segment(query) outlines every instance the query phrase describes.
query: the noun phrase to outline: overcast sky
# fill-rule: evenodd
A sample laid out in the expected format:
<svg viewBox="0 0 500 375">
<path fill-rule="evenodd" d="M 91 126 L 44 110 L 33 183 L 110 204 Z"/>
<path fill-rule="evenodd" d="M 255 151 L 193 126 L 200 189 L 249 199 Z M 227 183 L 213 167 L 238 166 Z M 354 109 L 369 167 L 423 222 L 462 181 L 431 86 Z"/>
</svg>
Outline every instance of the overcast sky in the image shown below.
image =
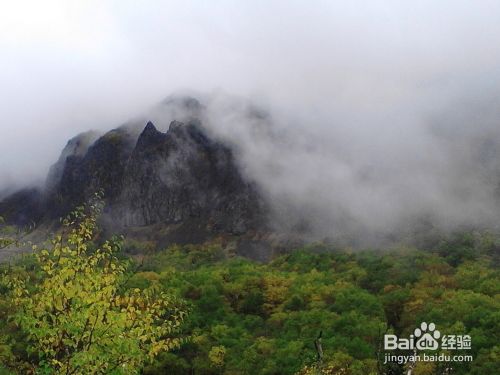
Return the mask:
<svg viewBox="0 0 500 375">
<path fill-rule="evenodd" d="M 221 91 L 254 99 L 280 111 L 318 139 L 341 139 L 335 146 L 345 150 L 345 158 L 362 155 L 356 165 L 364 167 L 376 152 L 385 154 L 383 159 L 396 159 L 404 152 L 414 152 L 416 156 L 402 166 L 417 164 L 419 150 L 427 154 L 426 137 L 419 136 L 427 124 L 424 119 L 455 114 L 454 121 L 461 122 L 462 103 L 477 105 L 468 118 L 482 123 L 480 103 L 493 101 L 498 92 L 500 57 L 500 1 L 410 1 L 186 1 L 126 1 L 84 0 L 6 1 L 0 1 L 0 185 L 44 178 L 48 167 L 54 161 L 69 138 L 88 129 L 109 129 L 138 114 L 173 92 L 188 89 L 204 92 Z M 320 167 L 331 165 L 327 156 L 309 160 Z M 380 197 L 391 196 L 386 188 Z M 374 193 L 365 193 L 363 203 Z M 432 166 L 436 158 L 424 161 Z M 495 113 L 486 122 L 496 121 Z M 353 189 L 346 184 L 344 193 Z"/>
</svg>

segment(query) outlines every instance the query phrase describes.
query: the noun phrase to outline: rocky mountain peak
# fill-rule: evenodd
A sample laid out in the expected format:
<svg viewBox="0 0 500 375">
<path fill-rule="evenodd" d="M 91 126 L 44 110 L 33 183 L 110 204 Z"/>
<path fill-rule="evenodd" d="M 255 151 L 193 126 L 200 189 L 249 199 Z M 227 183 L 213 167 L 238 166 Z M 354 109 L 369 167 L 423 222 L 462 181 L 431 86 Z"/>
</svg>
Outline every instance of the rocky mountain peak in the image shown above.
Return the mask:
<svg viewBox="0 0 500 375">
<path fill-rule="evenodd" d="M 169 126 L 169 132 L 174 132 L 178 129 L 182 127 L 184 124 L 185 123 L 175 120 L 171 122 Z"/>
<path fill-rule="evenodd" d="M 242 233 L 257 225 L 261 202 L 254 186 L 246 181 L 239 172 L 229 148 L 207 136 L 199 121 L 191 121 L 187 123 L 172 121 L 166 134 L 159 132 L 152 124 L 148 124 L 139 137 L 136 147 L 128 160 L 123 182 L 123 192 L 115 211 L 119 213 L 116 219 L 126 226 L 142 226 L 160 223 L 173 224 L 204 223 L 203 231 Z"/>
<path fill-rule="evenodd" d="M 12 196 L 4 205 L 0 204 L 0 215 L 17 222 L 42 221 L 51 222 L 85 202 L 97 191 L 103 191 L 106 204 L 102 223 L 110 230 L 126 233 L 135 228 L 159 228 L 162 235 L 160 239 L 162 244 L 203 241 L 220 234 L 239 235 L 256 231 L 265 227 L 265 205 L 255 185 L 241 174 L 230 147 L 208 136 L 200 120 L 189 118 L 182 121 L 172 121 L 164 134 L 149 120 L 141 131 L 132 131 L 126 126 L 114 129 L 99 137 L 79 136 L 69 141 L 56 164 L 52 167 L 45 190 L 42 194 L 26 192 Z M 191 109 L 197 109 L 200 105 L 196 101 L 182 103 Z M 29 203 L 22 206 L 20 199 Z"/>
<path fill-rule="evenodd" d="M 151 121 L 148 121 L 147 125 L 139 136 L 134 151 L 140 151 L 145 149 L 149 147 L 160 145 L 164 140 L 167 135 L 157 130 L 157 129 Z"/>
<path fill-rule="evenodd" d="M 145 128 L 144 129 L 143 133 L 146 134 L 152 132 L 157 132 L 157 130 L 153 123 L 150 121 L 148 121 Z"/>
</svg>

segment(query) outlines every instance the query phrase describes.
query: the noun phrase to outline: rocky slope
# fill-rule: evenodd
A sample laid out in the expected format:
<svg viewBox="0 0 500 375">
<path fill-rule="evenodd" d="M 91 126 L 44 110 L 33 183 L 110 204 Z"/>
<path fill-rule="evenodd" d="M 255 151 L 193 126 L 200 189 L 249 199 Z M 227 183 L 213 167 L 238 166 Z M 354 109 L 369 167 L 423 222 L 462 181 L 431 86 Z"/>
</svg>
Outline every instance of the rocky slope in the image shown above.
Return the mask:
<svg viewBox="0 0 500 375">
<path fill-rule="evenodd" d="M 123 174 L 120 192 L 112 211 L 117 214 L 115 220 L 127 226 L 149 225 L 161 222 L 174 224 L 196 219 L 205 221 L 210 231 L 240 234 L 259 227 L 262 223 L 262 205 L 254 185 L 245 181 L 236 167 L 231 150 L 225 146 L 208 138 L 196 121 L 186 124 L 175 121 L 171 123 L 167 133 L 160 133 L 150 121 L 140 136 L 126 164 Z"/>
<path fill-rule="evenodd" d="M 159 131 L 152 122 L 148 122 L 140 133 L 125 126 L 112 130 L 99 137 L 94 133 L 84 133 L 70 140 L 49 173 L 44 189 L 28 189 L 15 193 L 0 202 L 0 214 L 8 223 L 19 225 L 53 223 L 59 218 L 86 201 L 97 191 L 103 191 L 106 205 L 102 221 L 104 228 L 110 231 L 153 237 L 163 245 L 175 242 L 201 242 L 221 235 L 248 238 L 241 248 L 246 252 L 253 252 L 256 233 L 265 233 L 267 207 L 255 184 L 245 178 L 240 172 L 231 149 L 226 145 L 208 136 L 201 123 L 195 119 L 189 119 L 185 122 L 173 121 L 166 132 Z"/>
</svg>

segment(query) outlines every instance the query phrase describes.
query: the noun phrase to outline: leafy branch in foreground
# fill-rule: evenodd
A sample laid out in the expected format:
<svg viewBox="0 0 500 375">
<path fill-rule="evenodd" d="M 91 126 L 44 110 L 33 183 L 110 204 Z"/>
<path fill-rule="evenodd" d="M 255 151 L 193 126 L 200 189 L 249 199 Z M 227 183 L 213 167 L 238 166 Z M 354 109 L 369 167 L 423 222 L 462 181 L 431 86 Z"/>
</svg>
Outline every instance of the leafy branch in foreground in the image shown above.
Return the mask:
<svg viewBox="0 0 500 375">
<path fill-rule="evenodd" d="M 178 300 L 162 291 L 160 287 L 153 285 L 146 289 L 127 289 L 127 264 L 115 256 L 121 245 L 119 240 L 107 241 L 96 249 L 92 244 L 97 228 L 96 219 L 103 205 L 97 200 L 84 208 L 80 208 L 62 222 L 68 233 L 53 237 L 50 249 L 35 250 L 36 262 L 42 276 L 36 283 L 26 272 L 16 276 L 4 275 L 8 280 L 15 312 L 12 318 L 29 339 L 28 350 L 32 355 L 28 365 L 32 373 L 67 374 L 135 374 L 149 361 L 153 360 L 159 353 L 179 347 L 184 339 L 175 336 L 186 314 Z M 23 364 L 13 362 L 10 367 L 18 371 Z"/>
</svg>

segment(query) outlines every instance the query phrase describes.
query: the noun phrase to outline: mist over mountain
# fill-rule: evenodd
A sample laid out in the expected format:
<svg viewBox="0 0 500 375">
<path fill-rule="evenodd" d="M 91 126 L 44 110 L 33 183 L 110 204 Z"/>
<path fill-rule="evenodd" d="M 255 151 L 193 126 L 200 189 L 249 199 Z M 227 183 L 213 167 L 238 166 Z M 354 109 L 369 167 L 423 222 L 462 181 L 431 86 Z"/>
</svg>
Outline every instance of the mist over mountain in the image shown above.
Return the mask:
<svg viewBox="0 0 500 375">
<path fill-rule="evenodd" d="M 172 121 L 197 125 L 208 139 L 231 153 L 231 161 L 215 149 L 216 159 L 250 185 L 265 206 L 267 230 L 315 239 L 333 238 L 372 245 L 425 226 L 447 232 L 462 228 L 483 227 L 496 230 L 498 221 L 499 146 L 500 28 L 497 18 L 500 6 L 497 2 L 425 1 L 410 5 L 394 2 L 319 2 L 312 6 L 287 2 L 237 4 L 229 2 L 200 6 L 199 2 L 150 2 L 139 9 L 132 4 L 82 2 L 72 5 L 56 0 L 43 4 L 10 3 L 0 15 L 1 79 L 0 200 L 22 190 L 24 221 L 28 212 L 39 210 L 37 193 L 54 208 L 53 215 L 64 212 L 107 178 L 108 198 L 118 199 L 129 210 L 124 216 L 136 224 L 150 223 L 136 219 L 138 207 L 128 207 L 138 197 L 128 189 L 144 176 L 162 181 L 163 175 L 181 172 L 175 168 L 161 166 L 162 152 L 147 154 L 155 173 L 141 170 L 134 147 L 149 121 L 160 133 L 167 134 Z M 206 174 L 195 174 L 200 189 L 204 186 Z M 160 219 L 177 217 L 160 207 Z M 109 138 L 123 141 L 108 150 Z M 160 194 L 152 185 L 147 194 Z M 126 177 L 130 167 L 137 175 Z M 211 184 L 221 183 L 218 176 Z M 211 216 L 218 208 L 210 207 Z M 199 159 L 198 166 L 207 169 Z"/>
<path fill-rule="evenodd" d="M 434 115 L 420 128 L 415 128 L 409 140 L 393 139 L 397 125 L 380 125 L 378 138 L 349 139 L 341 130 L 325 132 L 311 121 L 310 128 L 299 123 L 303 118 L 293 119 L 244 99 L 221 94 L 198 94 L 197 98 L 192 96 L 172 95 L 142 114 L 114 129 L 104 132 L 89 131 L 71 138 L 48 173 L 45 185 L 26 188 L 6 197 L 0 204 L 0 214 L 10 222 L 22 225 L 55 221 L 92 197 L 95 192 L 103 190 L 106 204 L 103 224 L 109 231 L 150 234 L 157 230 L 156 239 L 164 243 L 203 241 L 219 234 L 243 236 L 245 244 L 259 240 L 259 252 L 271 251 L 266 244 L 274 238 L 314 241 L 324 239 L 354 246 L 379 246 L 433 230 L 447 233 L 455 230 L 476 228 L 496 230 L 499 217 L 500 151 L 500 132 L 495 125 L 496 114 L 486 112 L 486 108 L 463 110 L 454 116 Z M 477 121 L 474 131 L 466 125 L 468 118 L 474 119 L 479 110 L 486 121 Z"/>
</svg>

